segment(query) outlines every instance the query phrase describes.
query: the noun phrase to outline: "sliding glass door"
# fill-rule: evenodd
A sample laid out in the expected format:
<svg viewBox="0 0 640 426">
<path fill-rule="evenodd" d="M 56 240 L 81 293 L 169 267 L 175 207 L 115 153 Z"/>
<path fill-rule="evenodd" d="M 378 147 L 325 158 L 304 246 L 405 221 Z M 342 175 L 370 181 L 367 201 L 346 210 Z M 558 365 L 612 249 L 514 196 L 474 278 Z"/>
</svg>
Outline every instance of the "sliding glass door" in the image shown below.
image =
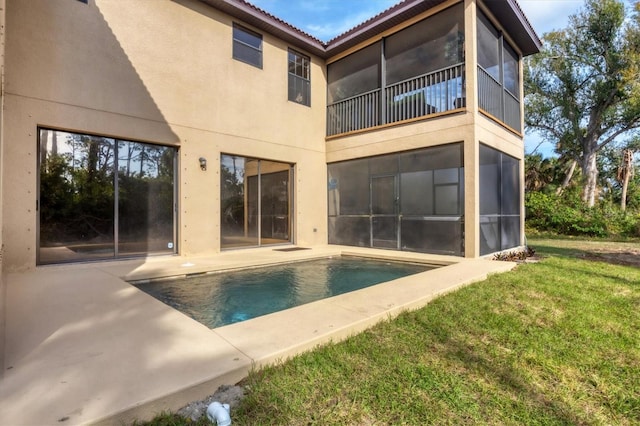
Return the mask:
<svg viewBox="0 0 640 426">
<path fill-rule="evenodd" d="M 176 148 L 110 138 L 45 129 L 39 129 L 39 163 L 40 171 L 38 264 L 44 264 L 158 254 L 175 253 L 175 170 Z"/>
<path fill-rule="evenodd" d="M 292 199 L 291 195 L 292 169 L 291 164 L 230 155 L 221 155 L 221 248 L 251 247 L 291 242 L 291 223 Z"/>
</svg>

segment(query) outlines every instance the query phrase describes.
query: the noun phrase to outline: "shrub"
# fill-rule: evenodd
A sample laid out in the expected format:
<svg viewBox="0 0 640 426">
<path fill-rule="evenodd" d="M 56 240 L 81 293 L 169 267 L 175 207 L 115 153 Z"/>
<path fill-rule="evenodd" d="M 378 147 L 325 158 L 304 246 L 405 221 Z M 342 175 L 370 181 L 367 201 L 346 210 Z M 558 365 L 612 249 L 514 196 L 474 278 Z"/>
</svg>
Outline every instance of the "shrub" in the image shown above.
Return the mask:
<svg viewBox="0 0 640 426">
<path fill-rule="evenodd" d="M 581 200 L 578 193 L 574 191 L 561 196 L 537 192 L 528 193 L 525 198 L 526 218 L 527 226 L 538 231 L 545 231 L 574 236 L 610 237 L 614 236 L 631 237 L 640 236 L 640 215 L 635 212 L 622 212 L 618 206 L 606 201 L 602 201 L 596 206 L 592 208 L 587 207 Z"/>
</svg>

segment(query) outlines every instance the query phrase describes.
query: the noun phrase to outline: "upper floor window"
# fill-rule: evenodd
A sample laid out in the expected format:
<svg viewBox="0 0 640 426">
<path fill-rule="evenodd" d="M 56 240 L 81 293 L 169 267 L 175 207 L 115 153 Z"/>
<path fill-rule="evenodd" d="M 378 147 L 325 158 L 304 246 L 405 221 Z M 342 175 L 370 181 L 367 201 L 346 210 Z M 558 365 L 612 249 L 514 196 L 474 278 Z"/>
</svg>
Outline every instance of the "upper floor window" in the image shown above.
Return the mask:
<svg viewBox="0 0 640 426">
<path fill-rule="evenodd" d="M 309 106 L 310 106 L 310 58 L 294 50 L 289 49 L 288 54 L 288 100 Z"/>
<path fill-rule="evenodd" d="M 261 69 L 263 64 L 262 57 L 262 36 L 252 31 L 238 25 L 234 23 L 233 28 L 233 58 L 255 66 Z"/>
</svg>

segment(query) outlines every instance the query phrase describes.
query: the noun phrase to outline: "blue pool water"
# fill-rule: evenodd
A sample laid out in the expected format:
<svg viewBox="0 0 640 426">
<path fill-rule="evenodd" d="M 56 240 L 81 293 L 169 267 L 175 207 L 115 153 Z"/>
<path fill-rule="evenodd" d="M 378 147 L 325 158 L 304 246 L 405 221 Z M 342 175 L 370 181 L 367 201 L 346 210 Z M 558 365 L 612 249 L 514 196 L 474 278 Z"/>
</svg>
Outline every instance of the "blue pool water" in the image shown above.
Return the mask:
<svg viewBox="0 0 640 426">
<path fill-rule="evenodd" d="M 391 262 L 358 258 L 344 258 L 336 257 L 232 272 L 201 275 L 173 280 L 154 281 L 137 285 L 143 291 L 211 328 L 239 322 L 333 296 L 368 287 L 377 284 L 432 269 L 433 266 Z"/>
</svg>

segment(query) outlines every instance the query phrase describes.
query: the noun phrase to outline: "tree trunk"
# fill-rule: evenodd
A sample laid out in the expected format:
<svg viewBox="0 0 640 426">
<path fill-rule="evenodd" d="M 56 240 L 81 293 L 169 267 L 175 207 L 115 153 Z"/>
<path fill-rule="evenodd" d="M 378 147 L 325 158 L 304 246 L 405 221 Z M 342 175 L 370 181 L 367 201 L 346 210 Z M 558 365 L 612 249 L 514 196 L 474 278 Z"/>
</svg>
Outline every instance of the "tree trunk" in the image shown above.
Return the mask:
<svg viewBox="0 0 640 426">
<path fill-rule="evenodd" d="M 628 186 L 630 175 L 629 173 L 626 173 L 623 178 L 622 190 L 621 201 L 621 210 L 624 211 L 626 210 L 626 202 Z"/>
<path fill-rule="evenodd" d="M 630 149 L 625 149 L 623 152 L 623 156 L 621 168 L 620 173 L 620 177 L 622 181 L 621 208 L 622 212 L 626 210 L 626 203 L 629 180 L 633 173 L 633 151 Z"/>
<path fill-rule="evenodd" d="M 598 169 L 596 160 L 597 154 L 595 150 L 589 151 L 585 150 L 582 160 L 582 168 L 584 176 L 584 185 L 583 200 L 587 205 L 589 207 L 593 207 L 595 203 L 597 188 Z"/>
<path fill-rule="evenodd" d="M 47 130 L 41 130 L 40 145 L 40 165 L 42 166 L 46 165 L 47 154 L 48 146 L 48 141 L 49 131 Z"/>
<path fill-rule="evenodd" d="M 558 195 L 560 195 L 569 184 L 575 171 L 576 165 L 577 165 L 577 161 L 576 160 L 572 160 L 570 167 L 566 174 L 562 184 L 561 186 L 557 188 L 556 193 Z"/>
</svg>

